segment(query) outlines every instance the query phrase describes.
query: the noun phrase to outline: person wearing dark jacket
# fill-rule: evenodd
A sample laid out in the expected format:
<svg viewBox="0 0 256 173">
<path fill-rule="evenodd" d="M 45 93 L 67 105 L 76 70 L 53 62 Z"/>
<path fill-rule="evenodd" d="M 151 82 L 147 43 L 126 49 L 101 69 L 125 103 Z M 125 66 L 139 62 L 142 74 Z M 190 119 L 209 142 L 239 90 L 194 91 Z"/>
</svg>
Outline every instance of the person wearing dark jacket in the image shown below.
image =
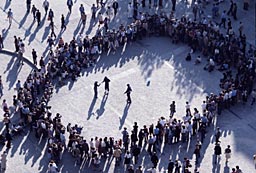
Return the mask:
<svg viewBox="0 0 256 173">
<path fill-rule="evenodd" d="M 157 157 L 156 153 L 155 151 L 151 157 L 151 161 L 153 164 L 153 168 L 156 168 L 159 160 L 158 155 Z"/>
<path fill-rule="evenodd" d="M 214 161 L 215 165 L 217 163 L 217 159 L 219 163 L 220 157 L 221 153 L 222 155 L 221 147 L 219 143 L 216 143 L 214 149 L 215 160 Z"/>
<path fill-rule="evenodd" d="M 174 167 L 175 165 L 173 161 L 171 160 L 170 159 L 168 166 L 168 173 L 173 173 Z"/>
<path fill-rule="evenodd" d="M 136 165 L 138 161 L 138 157 L 140 153 L 140 148 L 136 145 L 134 145 L 134 147 L 132 151 L 132 153 L 134 158 L 134 162 Z"/>
<path fill-rule="evenodd" d="M 117 1 L 115 0 L 112 5 L 112 6 L 114 10 L 114 15 L 116 16 L 118 9 L 119 5 Z"/>
</svg>

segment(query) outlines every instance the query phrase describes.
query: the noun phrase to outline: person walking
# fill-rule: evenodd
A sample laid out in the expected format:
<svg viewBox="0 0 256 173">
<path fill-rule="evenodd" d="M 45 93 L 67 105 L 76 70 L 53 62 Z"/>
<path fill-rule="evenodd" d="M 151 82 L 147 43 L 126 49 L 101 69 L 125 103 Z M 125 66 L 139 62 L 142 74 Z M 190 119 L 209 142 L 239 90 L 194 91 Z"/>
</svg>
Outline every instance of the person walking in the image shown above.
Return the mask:
<svg viewBox="0 0 256 173">
<path fill-rule="evenodd" d="M 104 81 L 105 85 L 104 84 L 105 87 L 105 94 L 108 94 L 109 92 L 109 87 L 110 79 L 105 76 L 102 82 L 100 83 L 103 83 Z"/>
<path fill-rule="evenodd" d="M 214 149 L 214 161 L 215 165 L 217 163 L 219 163 L 220 159 L 222 153 L 220 144 L 218 143 L 216 143 Z"/>
<path fill-rule="evenodd" d="M 33 49 L 32 48 L 32 52 L 33 64 L 36 65 L 37 65 L 37 52 Z"/>
<path fill-rule="evenodd" d="M 225 150 L 225 151 L 224 155 L 225 153 L 226 163 L 228 163 L 228 162 L 231 157 L 231 151 L 230 146 L 229 144 Z"/>
<path fill-rule="evenodd" d="M 7 14 L 7 18 L 9 21 L 9 28 L 11 26 L 13 18 L 13 13 L 11 9 L 10 8 Z"/>
<path fill-rule="evenodd" d="M 98 88 L 100 85 L 100 83 L 99 85 L 97 81 L 95 81 L 94 84 L 94 98 L 98 98 Z"/>
<path fill-rule="evenodd" d="M 49 1 L 48 0 L 44 0 L 43 5 L 43 7 L 45 11 L 45 15 L 46 17 L 49 7 Z"/>
<path fill-rule="evenodd" d="M 61 16 L 61 31 L 65 31 L 66 29 L 65 18 L 63 14 Z"/>
<path fill-rule="evenodd" d="M 53 21 L 51 21 L 50 24 L 51 33 L 50 36 L 53 37 L 54 36 L 56 40 L 56 35 L 54 30 L 55 26 Z"/>
<path fill-rule="evenodd" d="M 67 4 L 69 11 L 69 13 L 72 13 L 73 0 L 67 0 Z"/>
<path fill-rule="evenodd" d="M 174 162 L 170 159 L 168 165 L 168 173 L 173 173 L 173 171 L 175 166 Z"/>
<path fill-rule="evenodd" d="M 131 95 L 132 90 L 129 83 L 128 85 L 127 83 L 127 88 L 125 92 L 123 93 L 126 94 L 127 94 L 127 103 L 130 104 L 131 102 L 131 98 L 130 93 Z"/>
<path fill-rule="evenodd" d="M 48 21 L 52 22 L 54 17 L 54 13 L 51 8 L 49 11 L 48 17 Z"/>
<path fill-rule="evenodd" d="M 116 16 L 118 9 L 119 5 L 117 1 L 115 0 L 112 5 L 112 7 L 114 10 L 114 16 Z"/>
</svg>

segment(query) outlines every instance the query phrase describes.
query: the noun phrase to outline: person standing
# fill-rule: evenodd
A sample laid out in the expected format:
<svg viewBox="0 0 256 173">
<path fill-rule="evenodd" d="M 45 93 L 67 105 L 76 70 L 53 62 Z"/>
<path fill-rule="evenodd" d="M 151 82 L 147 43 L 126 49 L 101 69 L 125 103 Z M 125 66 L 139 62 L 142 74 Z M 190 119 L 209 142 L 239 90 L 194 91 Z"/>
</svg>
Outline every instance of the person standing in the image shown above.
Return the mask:
<svg viewBox="0 0 256 173">
<path fill-rule="evenodd" d="M 114 16 L 116 16 L 118 9 L 119 5 L 117 1 L 115 0 L 112 5 L 112 7 L 114 10 Z"/>
<path fill-rule="evenodd" d="M 7 18 L 9 21 L 9 28 L 11 26 L 13 18 L 13 13 L 11 9 L 10 8 L 7 14 Z"/>
<path fill-rule="evenodd" d="M 69 11 L 70 14 L 72 12 L 73 0 L 67 0 L 67 4 Z"/>
<path fill-rule="evenodd" d="M 230 4 L 229 11 L 228 9 L 227 15 L 231 15 L 230 14 L 232 15 L 232 11 L 234 4 L 233 0 L 230 0 Z"/>
<path fill-rule="evenodd" d="M 215 134 L 215 143 L 216 143 L 220 142 L 221 132 L 219 127 L 217 127 L 217 130 Z"/>
<path fill-rule="evenodd" d="M 214 162 L 216 165 L 217 161 L 219 162 L 220 161 L 220 157 L 222 153 L 220 144 L 218 143 L 216 143 L 214 149 Z"/>
<path fill-rule="evenodd" d="M 244 0 L 244 2 L 243 9 L 247 11 L 249 6 L 249 0 Z"/>
<path fill-rule="evenodd" d="M 45 12 L 45 14 L 46 16 L 49 8 L 49 1 L 48 0 L 44 0 L 43 5 Z"/>
<path fill-rule="evenodd" d="M 10 132 L 9 134 L 9 130 L 7 130 L 5 137 L 6 137 L 7 143 L 6 145 L 7 149 L 11 148 L 11 142 L 12 138 Z"/>
<path fill-rule="evenodd" d="M 31 0 L 26 0 L 27 12 L 28 14 L 30 12 L 31 4 Z"/>
<path fill-rule="evenodd" d="M 170 104 L 170 117 L 174 117 L 173 116 L 176 111 L 176 108 L 175 101 L 172 101 L 172 104 Z"/>
<path fill-rule="evenodd" d="M 5 172 L 7 164 L 7 153 L 5 150 L 1 156 L 1 172 Z"/>
<path fill-rule="evenodd" d="M 129 2 L 127 12 L 128 10 L 128 19 L 132 18 L 133 14 L 133 7 L 131 3 L 132 2 Z"/>
<path fill-rule="evenodd" d="M 226 30 L 226 19 L 227 15 L 226 17 L 226 11 L 224 10 L 221 15 L 221 23 L 219 25 L 220 28 L 222 24 L 223 26 Z"/>
<path fill-rule="evenodd" d="M 229 144 L 225 150 L 225 151 L 224 155 L 225 153 L 226 162 L 226 164 L 231 157 L 231 151 L 230 146 Z"/>
<path fill-rule="evenodd" d="M 156 153 L 155 151 L 151 157 L 151 161 L 153 164 L 153 168 L 156 168 L 158 163 L 159 159 Z"/>
<path fill-rule="evenodd" d="M 195 165 L 196 164 L 197 165 L 199 161 L 200 155 L 200 148 L 198 144 L 197 143 L 195 150 L 194 149 L 194 153 L 196 157 Z"/>
<path fill-rule="evenodd" d="M 95 4 L 93 4 L 91 8 L 92 16 L 91 18 L 94 20 L 96 19 L 96 15 L 97 7 L 96 9 Z"/>
<path fill-rule="evenodd" d="M 104 81 L 105 85 L 105 94 L 108 94 L 109 92 L 109 87 L 110 79 L 105 76 L 102 82 L 100 83 L 103 83 Z"/>
<path fill-rule="evenodd" d="M 176 0 L 172 0 L 172 11 L 175 11 L 176 7 Z"/>
<path fill-rule="evenodd" d="M 253 89 L 252 94 L 251 92 L 252 99 L 251 106 L 255 103 L 256 99 L 256 89 Z"/>
<path fill-rule="evenodd" d="M 14 35 L 14 39 L 15 51 L 16 53 L 19 52 L 19 42 L 17 37 L 15 36 Z"/>
<path fill-rule="evenodd" d="M 79 8 L 80 14 L 82 19 L 82 14 L 86 12 L 85 11 L 83 4 L 81 4 Z"/>
<path fill-rule="evenodd" d="M 3 40 L 5 39 L 1 36 L 3 35 L 0 35 L 0 49 L 3 49 L 4 47 Z"/>
<path fill-rule="evenodd" d="M 130 104 L 131 102 L 131 98 L 130 93 L 131 95 L 132 90 L 129 83 L 128 85 L 127 83 L 127 88 L 125 92 L 123 93 L 126 94 L 127 94 L 127 103 Z"/>
<path fill-rule="evenodd" d="M 34 6 L 36 5 L 32 5 L 31 13 L 33 14 L 33 20 L 37 19 L 36 18 L 36 16 L 37 8 Z"/>
<path fill-rule="evenodd" d="M 38 10 L 37 9 L 36 15 L 37 22 L 38 24 L 38 28 L 40 26 L 41 20 L 41 12 Z"/>
<path fill-rule="evenodd" d="M 94 98 L 99 98 L 97 97 L 98 95 L 98 87 L 101 85 L 97 83 L 99 82 L 95 81 L 94 84 Z"/>
<path fill-rule="evenodd" d="M 32 50 L 32 56 L 34 65 L 37 65 L 37 53 L 33 48 Z"/>
<path fill-rule="evenodd" d="M 177 173 L 181 173 L 180 169 L 181 171 L 181 165 L 182 167 L 181 161 L 177 159 L 175 162 L 175 171 L 173 172 Z"/>
<path fill-rule="evenodd" d="M 138 162 L 138 157 L 140 153 L 140 147 L 139 147 L 135 144 L 133 147 L 132 154 L 134 158 L 134 163 L 137 164 Z"/>
<path fill-rule="evenodd" d="M 168 173 L 173 173 L 174 167 L 175 166 L 173 161 L 170 159 L 168 165 Z"/>
<path fill-rule="evenodd" d="M 237 21 L 237 4 L 235 2 L 232 9 L 232 15 L 235 21 L 236 19 Z"/>
<path fill-rule="evenodd" d="M 3 83 L 0 75 L 0 99 L 3 95 Z"/>
<path fill-rule="evenodd" d="M 255 168 L 256 170 L 256 153 L 254 156 L 253 154 L 253 159 Z"/>
<path fill-rule="evenodd" d="M 238 31 L 239 29 L 239 36 L 242 37 L 244 27 L 242 22 L 240 20 Z"/>
<path fill-rule="evenodd" d="M 64 31 L 66 30 L 65 18 L 63 14 L 62 13 L 61 20 L 61 30 Z"/>
</svg>

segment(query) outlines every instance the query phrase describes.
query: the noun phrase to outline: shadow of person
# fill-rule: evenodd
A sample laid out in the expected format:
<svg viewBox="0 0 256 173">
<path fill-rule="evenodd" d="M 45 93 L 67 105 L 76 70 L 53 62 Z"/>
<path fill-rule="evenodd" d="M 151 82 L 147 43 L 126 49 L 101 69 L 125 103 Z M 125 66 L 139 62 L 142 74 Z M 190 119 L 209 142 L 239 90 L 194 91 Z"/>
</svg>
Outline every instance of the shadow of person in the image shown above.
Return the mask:
<svg viewBox="0 0 256 173">
<path fill-rule="evenodd" d="M 27 17 L 29 14 L 30 13 L 26 13 L 22 19 L 21 20 L 19 25 L 19 29 L 23 26 L 26 21 Z M 34 18 L 34 20 L 35 20 L 35 19 Z"/>
<path fill-rule="evenodd" d="M 6 0 L 5 5 L 3 11 L 4 11 L 10 6 L 11 2 L 10 0 Z"/>
<path fill-rule="evenodd" d="M 123 115 L 121 119 L 119 116 L 120 120 L 120 123 L 119 130 L 121 130 L 124 124 L 126 118 L 128 114 L 129 106 L 130 108 L 130 103 L 127 103 L 123 111 Z"/>
<path fill-rule="evenodd" d="M 95 105 L 97 99 L 94 97 L 93 98 L 93 99 L 91 103 L 88 111 L 88 115 L 87 120 L 91 119 L 90 118 L 94 113 L 93 114 L 93 109 Z"/>
<path fill-rule="evenodd" d="M 8 29 L 3 28 L 5 29 L 2 29 L 2 36 L 4 40 L 7 36 L 9 32 L 10 27 L 6 28 Z"/>
<path fill-rule="evenodd" d="M 103 112 L 104 114 L 105 109 L 105 107 L 104 109 L 107 99 L 108 99 L 108 95 L 104 94 L 101 102 L 100 108 L 96 110 L 96 112 L 98 116 L 95 118 L 98 119 L 101 115 L 102 117 Z"/>
</svg>

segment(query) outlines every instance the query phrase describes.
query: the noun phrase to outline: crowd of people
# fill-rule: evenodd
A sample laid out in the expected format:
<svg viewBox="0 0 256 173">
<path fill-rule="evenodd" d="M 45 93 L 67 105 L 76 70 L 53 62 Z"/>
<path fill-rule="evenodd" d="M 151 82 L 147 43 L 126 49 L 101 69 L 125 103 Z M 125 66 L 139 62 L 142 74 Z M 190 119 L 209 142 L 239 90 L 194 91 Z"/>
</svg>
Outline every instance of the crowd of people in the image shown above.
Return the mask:
<svg viewBox="0 0 256 173">
<path fill-rule="evenodd" d="M 13 104 L 14 110 L 10 110 L 6 100 L 3 100 L 4 122 L 6 129 L 6 135 L 1 137 L 7 141 L 7 148 L 11 147 L 11 141 L 13 137 L 21 132 L 25 126 L 29 125 L 31 131 L 35 132 L 36 138 L 47 138 L 47 154 L 49 161 L 48 170 L 52 173 L 59 171 L 58 164 L 61 160 L 63 152 L 68 151 L 76 158 L 77 163 L 82 164 L 87 161 L 97 168 L 99 167 L 103 157 L 114 157 L 117 165 L 123 160 L 127 172 L 142 172 L 143 165 L 135 167 L 143 150 L 149 153 L 149 157 L 152 162 L 152 172 L 156 171 L 159 161 L 161 145 L 176 145 L 176 143 L 187 143 L 195 139 L 195 166 L 186 156 L 184 160 L 172 158 L 167 166 L 168 173 L 192 172 L 192 166 L 195 173 L 199 172 L 196 166 L 200 163 L 201 148 L 206 136 L 207 129 L 212 126 L 215 116 L 220 115 L 223 109 L 228 108 L 240 102 L 246 103 L 251 94 L 251 105 L 255 104 L 256 90 L 252 87 L 255 81 L 256 55 L 255 49 L 251 46 L 247 48 L 246 37 L 241 26 L 238 36 L 233 29 L 231 19 L 227 18 L 227 27 L 226 32 L 222 32 L 221 25 L 226 28 L 223 15 L 220 23 L 215 22 L 200 13 L 199 19 L 194 11 L 194 21 L 184 16 L 179 19 L 174 17 L 174 11 L 168 16 L 164 13 L 151 15 L 138 10 L 138 2 L 129 3 L 130 11 L 129 17 L 134 17 L 133 22 L 127 26 L 121 25 L 117 28 L 109 28 L 110 14 L 99 14 L 98 28 L 95 36 L 91 37 L 80 35 L 68 42 L 61 37 L 55 47 L 54 42 L 54 13 L 49 7 L 49 2 L 44 0 L 45 13 L 48 17 L 53 29 L 48 39 L 50 49 L 48 57 L 50 62 L 45 63 L 42 56 L 39 63 L 40 69 L 33 71 L 22 85 L 20 80 L 16 85 L 17 95 L 13 95 Z M 111 137 L 96 137 L 86 140 L 81 134 L 83 128 L 76 124 L 72 126 L 70 122 L 66 127 L 62 122 L 60 114 L 52 115 L 51 108 L 48 104 L 54 89 L 54 85 L 57 78 L 57 84 L 64 85 L 66 80 L 77 80 L 83 69 L 96 65 L 99 54 L 108 54 L 112 51 L 116 52 L 118 48 L 129 45 L 148 36 L 169 36 L 173 44 L 185 43 L 191 47 L 191 51 L 186 58 L 187 61 L 192 61 L 191 54 L 198 50 L 209 60 L 204 69 L 210 72 L 216 69 L 224 73 L 220 83 L 221 93 L 210 93 L 202 103 L 201 108 L 193 108 L 188 101 L 185 105 L 186 115 L 180 120 L 177 115 L 175 101 L 170 104 L 170 116 L 160 117 L 156 124 L 138 126 L 136 121 L 133 127 L 130 133 L 125 126 L 122 132 L 122 137 L 115 139 Z M 214 150 L 216 165 L 221 152 L 220 141 L 221 131 L 218 127 L 215 134 L 215 146 Z M 24 45 L 21 39 L 15 37 L 15 51 L 24 53 Z M 11 123 L 11 113 L 19 112 L 21 122 L 17 124 Z M 95 15 L 99 6 L 104 7 L 103 1 L 98 2 L 92 8 L 92 20 L 97 20 Z M 230 158 L 230 145 L 225 151 L 226 161 Z M 71 14 L 73 4 L 72 0 L 66 1 Z M 114 15 L 117 14 L 118 5 L 116 1 L 114 6 L 108 8 L 114 8 Z M 34 49 L 32 55 L 35 65 L 37 65 L 36 53 Z M 240 173 L 241 169 L 237 166 L 231 170 L 236 173 Z M 32 6 L 32 12 L 35 17 L 39 10 Z M 162 6 L 161 2 L 154 1 L 154 6 Z M 197 57 L 195 64 L 201 63 L 201 57 Z M 80 10 L 82 19 L 84 13 L 82 4 Z M 29 13 L 31 4 L 26 7 Z M 198 7 L 202 4 L 198 0 Z M 62 28 L 66 27 L 63 21 Z M 2 92 L 2 80 L 0 88 Z"/>
</svg>

